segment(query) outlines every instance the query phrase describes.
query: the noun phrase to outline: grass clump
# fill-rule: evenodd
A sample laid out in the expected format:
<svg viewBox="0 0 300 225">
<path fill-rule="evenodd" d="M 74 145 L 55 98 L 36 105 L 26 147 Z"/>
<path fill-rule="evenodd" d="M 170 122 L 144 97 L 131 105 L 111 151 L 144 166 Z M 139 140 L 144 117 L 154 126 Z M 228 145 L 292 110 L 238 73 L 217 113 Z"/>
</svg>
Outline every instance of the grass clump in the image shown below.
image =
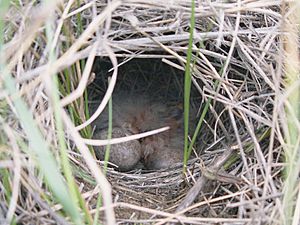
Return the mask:
<svg viewBox="0 0 300 225">
<path fill-rule="evenodd" d="M 299 189 L 297 185 L 299 174 L 299 40 L 299 4 L 295 2 L 287 3 L 279 1 L 237 1 L 173 2 L 115 1 L 101 1 L 54 1 L 50 2 L 24 1 L 0 1 L 0 8 L 0 160 L 0 216 L 0 223 L 23 224 L 93 224 L 138 223 L 142 224 L 176 222 L 191 224 L 299 224 Z M 110 146 L 112 124 L 110 120 L 107 140 L 90 140 L 93 134 L 93 121 L 104 112 L 105 104 L 109 105 L 110 119 L 112 115 L 111 93 L 118 84 L 145 90 L 156 85 L 152 95 L 161 97 L 166 93 L 183 99 L 184 103 L 184 176 L 181 164 L 170 169 L 147 172 L 137 169 L 127 173 L 117 171 L 95 158 L 90 143 Z M 97 94 L 91 87 L 100 79 L 104 79 L 108 86 L 98 85 L 104 94 L 98 101 L 97 110 L 90 110 L 90 91 Z M 136 78 L 142 78 L 147 81 L 142 87 L 135 85 Z M 192 112 L 197 119 L 195 123 L 188 126 Z M 120 84 L 121 76 L 126 82 Z"/>
</svg>

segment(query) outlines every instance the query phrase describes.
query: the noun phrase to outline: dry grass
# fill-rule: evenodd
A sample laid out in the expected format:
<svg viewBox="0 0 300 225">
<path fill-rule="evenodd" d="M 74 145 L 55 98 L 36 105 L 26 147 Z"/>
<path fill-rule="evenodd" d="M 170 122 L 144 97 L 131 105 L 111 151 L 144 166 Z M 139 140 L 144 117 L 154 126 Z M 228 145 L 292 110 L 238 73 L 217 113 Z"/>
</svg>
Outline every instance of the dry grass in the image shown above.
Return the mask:
<svg viewBox="0 0 300 225">
<path fill-rule="evenodd" d="M 195 103 L 200 115 L 206 104 L 207 110 L 194 151 L 199 156 L 190 160 L 186 173 L 182 174 L 182 164 L 170 169 L 146 173 L 140 170 L 127 173 L 118 172 L 110 167 L 104 176 L 102 162 L 96 161 L 87 144 L 104 145 L 111 142 L 104 140 L 91 141 L 92 130 L 90 125 L 103 111 L 117 83 L 122 64 L 134 59 L 157 59 L 179 70 L 184 71 L 188 48 L 191 6 L 189 1 L 117 1 L 75 1 L 70 0 L 39 4 L 33 1 L 11 1 L 6 9 L 4 1 L 0 8 L 1 48 L 0 133 L 0 224 L 94 224 L 99 220 L 105 224 L 159 224 L 180 222 L 186 224 L 299 224 L 299 215 L 293 212 L 295 207 L 299 211 L 299 135 L 298 91 L 299 87 L 299 62 L 297 17 L 292 17 L 299 11 L 297 4 L 280 1 L 197 1 L 195 11 L 195 24 L 193 48 L 192 82 L 198 95 L 202 100 Z M 94 114 L 87 114 L 87 86 L 100 74 L 93 74 L 92 69 L 97 55 L 110 60 L 112 67 L 112 76 L 103 98 Z M 293 165 L 286 170 L 286 180 L 283 172 L 287 164 Z M 139 139 L 139 135 L 124 138 Z M 125 139 L 116 139 L 111 141 L 117 143 Z M 150 135 L 160 130 L 140 135 Z"/>
</svg>

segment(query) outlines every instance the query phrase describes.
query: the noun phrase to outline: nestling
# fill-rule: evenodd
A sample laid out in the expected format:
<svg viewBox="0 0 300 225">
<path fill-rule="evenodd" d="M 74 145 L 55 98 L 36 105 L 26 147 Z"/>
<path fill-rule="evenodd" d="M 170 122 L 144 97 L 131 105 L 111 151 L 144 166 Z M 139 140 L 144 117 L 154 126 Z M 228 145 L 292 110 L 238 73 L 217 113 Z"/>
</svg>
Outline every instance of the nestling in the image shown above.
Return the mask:
<svg viewBox="0 0 300 225">
<path fill-rule="evenodd" d="M 119 166 L 119 170 L 126 171 L 133 169 L 140 159 L 142 161 L 146 169 L 155 170 L 169 167 L 183 160 L 183 125 L 182 110 L 177 106 L 172 105 L 168 106 L 162 103 L 154 101 L 151 97 L 147 95 L 132 96 L 121 93 L 113 94 L 113 137 L 118 137 L 140 133 L 167 126 L 171 127 L 168 131 L 141 139 L 114 145 L 111 146 L 109 161 Z M 104 111 L 100 117 L 96 122 L 97 131 L 93 138 L 102 139 L 106 139 L 107 135 L 107 123 L 108 125 L 107 111 Z M 98 150 L 96 150 L 96 154 L 99 159 L 103 161 L 104 155 L 104 146 Z"/>
</svg>

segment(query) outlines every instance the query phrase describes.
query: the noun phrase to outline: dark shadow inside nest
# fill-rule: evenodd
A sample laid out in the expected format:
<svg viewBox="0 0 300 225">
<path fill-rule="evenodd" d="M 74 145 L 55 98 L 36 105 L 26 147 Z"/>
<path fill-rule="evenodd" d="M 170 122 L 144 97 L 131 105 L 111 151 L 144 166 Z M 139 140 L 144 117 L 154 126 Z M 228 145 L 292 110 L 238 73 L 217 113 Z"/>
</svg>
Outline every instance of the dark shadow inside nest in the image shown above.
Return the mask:
<svg viewBox="0 0 300 225">
<path fill-rule="evenodd" d="M 112 138 L 118 138 L 141 133 L 168 126 L 169 130 L 158 134 L 140 139 L 119 144 L 111 145 L 110 156 L 110 163 L 117 165 L 117 170 L 123 172 L 140 169 L 144 172 L 170 168 L 183 161 L 184 137 L 183 116 L 184 72 L 176 69 L 162 62 L 161 59 L 134 59 L 122 64 L 125 59 L 122 58 L 118 60 L 120 64 L 118 68 L 118 77 L 112 97 L 113 120 L 112 125 Z M 89 109 L 91 113 L 95 112 L 103 98 L 108 86 L 108 79 L 112 74 L 112 65 L 108 58 L 97 58 L 94 65 L 95 80 L 88 86 Z M 93 123 L 94 134 L 93 139 L 107 139 L 108 131 L 108 106 Z M 196 120 L 196 114 L 202 98 L 199 93 L 193 86 L 191 92 L 190 125 L 191 131 L 195 128 Z M 98 159 L 104 160 L 105 146 L 100 147 L 94 147 L 95 153 Z"/>
</svg>

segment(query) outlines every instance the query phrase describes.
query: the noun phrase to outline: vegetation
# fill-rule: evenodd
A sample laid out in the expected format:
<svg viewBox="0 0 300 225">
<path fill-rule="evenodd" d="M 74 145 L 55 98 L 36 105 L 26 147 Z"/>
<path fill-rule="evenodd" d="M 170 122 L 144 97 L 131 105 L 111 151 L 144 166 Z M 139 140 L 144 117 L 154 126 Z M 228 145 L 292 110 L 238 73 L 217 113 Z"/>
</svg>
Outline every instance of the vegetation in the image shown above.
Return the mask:
<svg viewBox="0 0 300 225">
<path fill-rule="evenodd" d="M 0 196 L 0 224 L 114 224 L 118 222 L 141 224 L 160 224 L 179 221 L 186 224 L 300 224 L 300 207 L 299 176 L 300 168 L 300 118 L 299 41 L 300 5 L 299 1 L 187 1 L 118 1 L 5 1 L 0 1 Z M 185 155 L 184 162 L 169 169 L 147 172 L 140 170 L 125 173 L 119 172 L 95 158 L 92 146 L 106 144 L 108 160 L 110 145 L 119 140 L 111 139 L 113 89 L 118 83 L 118 73 L 125 73 L 132 85 L 135 81 L 133 74 L 137 73 L 147 77 L 147 69 L 158 66 L 167 65 L 186 74 L 180 78 L 177 73 L 172 81 L 163 81 L 157 86 L 162 90 L 184 77 L 184 86 L 172 87 L 184 100 L 185 137 L 183 141 Z M 95 112 L 90 111 L 88 86 L 101 76 L 95 68 L 104 66 L 97 60 L 106 60 L 111 63 L 109 84 Z M 91 140 L 93 133 L 92 123 L 103 111 L 109 104 L 109 119 L 108 140 Z M 127 71 L 121 66 L 137 59 L 142 60 L 136 68 Z M 198 116 L 194 126 L 189 126 L 191 112 Z M 124 137 L 123 141 L 143 137 L 147 134 Z"/>
</svg>

